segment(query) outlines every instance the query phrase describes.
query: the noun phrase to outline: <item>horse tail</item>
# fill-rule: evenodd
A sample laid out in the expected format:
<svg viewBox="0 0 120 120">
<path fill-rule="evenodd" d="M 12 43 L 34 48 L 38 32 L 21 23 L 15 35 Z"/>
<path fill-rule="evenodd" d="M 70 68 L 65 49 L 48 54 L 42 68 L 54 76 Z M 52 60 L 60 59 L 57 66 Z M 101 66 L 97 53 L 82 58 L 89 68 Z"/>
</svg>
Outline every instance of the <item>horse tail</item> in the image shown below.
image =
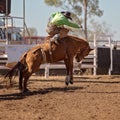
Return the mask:
<svg viewBox="0 0 120 120">
<path fill-rule="evenodd" d="M 8 77 L 10 81 L 10 85 L 11 83 L 12 78 L 13 80 L 13 76 L 15 76 L 17 72 L 21 72 L 25 67 L 21 62 L 18 62 L 13 68 L 8 71 L 4 77 L 5 80 L 7 77 Z M 20 77 L 20 76 L 19 75 L 19 77 Z"/>
</svg>

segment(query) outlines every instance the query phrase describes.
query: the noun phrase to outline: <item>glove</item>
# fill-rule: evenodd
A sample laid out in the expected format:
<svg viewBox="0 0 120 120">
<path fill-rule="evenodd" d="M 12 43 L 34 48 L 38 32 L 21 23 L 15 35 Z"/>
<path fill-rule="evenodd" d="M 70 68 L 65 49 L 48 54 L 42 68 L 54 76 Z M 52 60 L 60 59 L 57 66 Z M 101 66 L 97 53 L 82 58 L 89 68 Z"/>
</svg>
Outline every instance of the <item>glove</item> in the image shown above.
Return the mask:
<svg viewBox="0 0 120 120">
<path fill-rule="evenodd" d="M 81 25 L 80 24 L 80 28 L 83 29 L 83 26 Z"/>
</svg>

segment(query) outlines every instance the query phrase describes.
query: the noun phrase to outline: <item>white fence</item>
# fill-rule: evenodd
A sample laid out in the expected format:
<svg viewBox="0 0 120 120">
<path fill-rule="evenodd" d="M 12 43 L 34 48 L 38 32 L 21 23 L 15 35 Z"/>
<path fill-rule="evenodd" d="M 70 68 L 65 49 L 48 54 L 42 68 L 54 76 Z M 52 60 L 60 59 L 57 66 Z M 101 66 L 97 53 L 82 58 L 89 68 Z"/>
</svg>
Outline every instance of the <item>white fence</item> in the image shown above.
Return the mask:
<svg viewBox="0 0 120 120">
<path fill-rule="evenodd" d="M 21 55 L 22 54 L 31 47 L 34 45 L 31 46 L 27 45 L 3 45 L 2 47 L 4 46 L 6 49 L 6 54 L 4 55 L 0 55 L 0 69 L 10 69 L 6 67 L 5 64 L 8 63 L 15 62 L 16 60 L 16 63 L 19 59 Z M 54 69 L 66 69 L 65 65 L 63 61 L 58 62 L 53 64 L 42 64 L 40 67 L 40 69 L 45 69 L 45 77 L 46 79 L 49 75 L 49 70 Z M 83 64 L 81 64 L 81 69 L 82 68 L 93 68 L 93 55 L 91 55 L 87 56 L 83 61 Z M 74 61 L 74 70 L 73 68 L 74 72 L 76 70 L 80 70 L 79 65 L 77 65 L 81 63 L 78 63 Z M 89 62 L 92 62 L 92 64 L 89 64 Z"/>
<path fill-rule="evenodd" d="M 110 76 L 113 68 L 112 62 L 113 64 L 112 55 L 112 51 L 114 44 L 113 42 L 112 44 L 111 36 L 109 35 L 104 36 L 106 35 L 98 35 L 94 34 L 94 63 L 93 61 L 94 65 L 93 69 L 95 69 L 93 71 L 95 72 L 92 74 L 96 75 L 97 73 L 97 48 L 100 47 L 109 47 L 110 49 L 110 58 L 111 62 L 109 70 L 109 73 L 108 73 Z"/>
<path fill-rule="evenodd" d="M 2 63 L 2 66 L 0 65 L 0 70 L 1 69 L 7 69 L 5 68 L 7 67 L 3 66 L 2 62 L 5 65 L 5 63 L 9 62 L 13 62 L 10 60 L 15 60 L 19 59 L 20 55 L 25 51 L 31 47 L 35 45 L 29 45 L 31 46 L 27 45 L 0 45 L 1 46 L 5 46 L 7 55 L 0 55 L 0 63 L 1 65 Z M 83 60 L 81 64 L 81 68 L 92 68 L 93 70 L 93 74 L 96 75 L 97 71 L 97 47 L 99 46 L 98 43 L 99 42 L 104 42 L 106 41 L 98 40 L 96 37 L 96 35 L 94 35 L 94 44 L 93 41 L 91 45 L 94 50 L 86 57 Z M 63 62 L 59 64 L 59 61 L 58 63 L 52 64 L 45 64 L 41 65 L 40 69 L 41 67 L 41 69 L 45 69 L 45 75 L 46 77 L 49 76 L 49 69 L 65 69 L 65 67 L 64 62 Z M 109 36 L 107 36 L 107 41 L 108 43 L 104 45 L 108 46 L 107 45 L 111 48 L 111 53 L 112 51 L 111 37 Z M 80 68 L 78 66 L 79 63 L 78 63 L 74 61 L 74 70 L 79 70 Z M 112 64 L 111 64 L 109 72 L 109 74 L 111 74 L 112 68 Z M 112 58 L 111 56 L 111 60 L 112 62 Z M 104 46 L 103 44 L 102 46 Z"/>
</svg>

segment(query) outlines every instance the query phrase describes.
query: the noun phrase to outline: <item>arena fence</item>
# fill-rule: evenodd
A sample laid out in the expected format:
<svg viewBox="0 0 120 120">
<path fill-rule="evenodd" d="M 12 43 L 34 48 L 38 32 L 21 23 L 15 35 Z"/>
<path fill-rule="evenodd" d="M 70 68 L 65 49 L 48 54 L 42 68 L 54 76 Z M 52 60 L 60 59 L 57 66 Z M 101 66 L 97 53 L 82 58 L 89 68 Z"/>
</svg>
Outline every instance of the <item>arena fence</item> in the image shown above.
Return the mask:
<svg viewBox="0 0 120 120">
<path fill-rule="evenodd" d="M 116 53 L 114 49 L 113 51 L 113 46 L 111 45 L 113 45 L 111 41 L 111 37 L 109 36 L 107 36 L 107 40 L 98 40 L 98 39 L 95 34 L 94 36 L 94 40 L 91 44 L 92 48 L 94 49 L 88 56 L 83 59 L 81 63 L 76 63 L 74 59 L 74 70 L 73 68 L 74 72 L 75 70 L 79 70 L 84 68 L 84 69 L 88 68 L 93 69 L 93 75 L 97 75 L 99 73 L 100 69 L 106 68 L 104 67 L 106 66 L 107 71 L 109 75 L 112 73 L 113 69 L 115 70 L 119 70 L 117 69 L 119 68 L 115 67 L 116 62 L 115 55 L 118 54 L 116 55 L 120 54 L 119 51 L 117 52 Z M 40 69 L 45 69 L 45 77 L 48 77 L 49 75 L 49 70 L 52 69 L 65 69 L 65 66 L 63 61 L 58 62 L 53 64 L 45 64 L 41 65 Z M 0 69 L 8 69 L 5 66 L 5 65 L 8 61 L 9 57 L 6 56 L 8 55 L 0 55 Z M 11 45 L 3 45 L 1 44 L 2 48 L 4 46 L 6 47 Z M 17 46 L 23 46 L 21 45 L 17 45 L 16 49 L 17 48 L 19 47 Z M 15 56 L 17 57 L 16 54 Z M 13 55 L 12 57 L 14 58 Z M 15 46 L 14 44 L 13 46 Z M 101 44 L 98 44 L 99 43 Z M 113 66 L 114 65 L 114 68 Z"/>
<path fill-rule="evenodd" d="M 109 35 L 104 36 L 106 35 L 98 35 L 94 34 L 94 59 L 93 57 L 94 61 L 94 65 L 93 70 L 94 68 L 93 72 L 94 70 L 93 74 L 96 75 L 97 75 L 97 73 L 99 66 L 103 64 L 104 61 L 106 63 L 107 57 L 105 60 L 105 58 L 107 54 L 109 58 L 110 56 L 110 61 L 108 62 L 109 66 L 108 74 L 111 75 L 111 74 L 113 67 L 112 60 L 113 62 L 112 54 L 113 44 L 111 38 L 111 36 Z M 107 65 L 108 68 L 108 65 L 106 64 Z"/>
</svg>

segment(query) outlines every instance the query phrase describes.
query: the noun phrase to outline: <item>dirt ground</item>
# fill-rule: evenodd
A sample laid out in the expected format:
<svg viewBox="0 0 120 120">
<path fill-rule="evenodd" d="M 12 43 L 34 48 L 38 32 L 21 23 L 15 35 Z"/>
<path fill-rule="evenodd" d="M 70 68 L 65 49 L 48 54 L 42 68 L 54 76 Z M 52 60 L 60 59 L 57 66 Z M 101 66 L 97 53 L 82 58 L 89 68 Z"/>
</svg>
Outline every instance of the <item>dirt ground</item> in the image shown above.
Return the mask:
<svg viewBox="0 0 120 120">
<path fill-rule="evenodd" d="M 95 76 L 97 77 L 89 76 L 74 76 L 74 84 L 67 87 L 65 86 L 64 82 L 65 76 L 52 76 L 47 79 L 43 77 L 37 76 L 33 76 L 31 77 L 29 82 L 28 87 L 30 90 L 30 92 L 21 95 L 18 89 L 18 84 L 17 77 L 14 81 L 14 83 L 12 87 L 8 89 L 5 88 L 4 84 L 2 84 L 2 75 L 0 78 L 0 120 L 120 120 L 120 76 L 115 75 L 117 76 Z"/>
</svg>

